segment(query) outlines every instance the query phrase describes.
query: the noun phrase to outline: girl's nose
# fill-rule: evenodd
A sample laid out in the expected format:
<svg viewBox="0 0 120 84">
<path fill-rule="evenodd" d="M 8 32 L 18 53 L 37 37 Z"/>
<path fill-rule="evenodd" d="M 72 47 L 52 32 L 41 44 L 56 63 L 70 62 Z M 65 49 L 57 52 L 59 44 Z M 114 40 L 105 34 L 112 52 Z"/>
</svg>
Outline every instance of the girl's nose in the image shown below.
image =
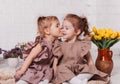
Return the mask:
<svg viewBox="0 0 120 84">
<path fill-rule="evenodd" d="M 64 31 L 62 28 L 61 30 L 62 34 Z"/>
<path fill-rule="evenodd" d="M 61 27 L 61 31 L 64 31 L 64 29 L 65 28 Z"/>
<path fill-rule="evenodd" d="M 66 32 L 64 28 L 60 30 L 62 31 L 60 32 L 65 33 Z"/>
<path fill-rule="evenodd" d="M 62 27 L 59 26 L 59 30 L 61 31 Z"/>
</svg>

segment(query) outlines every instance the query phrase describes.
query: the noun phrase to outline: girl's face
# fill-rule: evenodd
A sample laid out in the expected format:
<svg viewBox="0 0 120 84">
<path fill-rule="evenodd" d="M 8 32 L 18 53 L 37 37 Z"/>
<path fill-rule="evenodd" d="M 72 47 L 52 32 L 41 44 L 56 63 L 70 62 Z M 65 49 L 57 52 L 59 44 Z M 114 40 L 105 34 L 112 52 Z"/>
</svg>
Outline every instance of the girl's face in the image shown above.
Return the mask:
<svg viewBox="0 0 120 84">
<path fill-rule="evenodd" d="M 64 20 L 63 23 L 63 29 L 62 27 L 61 31 L 63 35 L 63 38 L 67 41 L 72 41 L 70 40 L 76 39 L 77 35 L 81 32 L 79 31 L 75 31 L 75 29 L 70 21 L 66 20 Z"/>
<path fill-rule="evenodd" d="M 54 37 L 60 37 L 61 35 L 60 28 L 61 30 L 59 21 L 53 21 L 51 26 L 50 29 L 50 34 Z"/>
</svg>

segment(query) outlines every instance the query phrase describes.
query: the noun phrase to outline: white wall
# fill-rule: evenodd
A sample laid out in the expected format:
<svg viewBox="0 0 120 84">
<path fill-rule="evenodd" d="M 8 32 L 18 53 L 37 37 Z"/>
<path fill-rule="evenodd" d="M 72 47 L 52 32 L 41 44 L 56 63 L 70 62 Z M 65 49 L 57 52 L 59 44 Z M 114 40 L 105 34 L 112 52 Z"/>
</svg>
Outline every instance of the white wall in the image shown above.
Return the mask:
<svg viewBox="0 0 120 84">
<path fill-rule="evenodd" d="M 0 47 L 5 49 L 9 49 L 13 47 L 19 42 L 25 42 L 29 41 L 34 40 L 34 36 L 35 38 L 37 28 L 36 21 L 39 15 L 54 15 L 58 16 L 61 22 L 65 15 L 69 13 L 74 13 L 78 15 L 82 15 L 87 17 L 88 18 L 90 29 L 92 26 L 103 27 L 111 27 L 115 29 L 120 31 L 119 27 L 120 27 L 119 23 L 120 21 L 119 16 L 120 18 L 120 12 L 119 8 L 120 8 L 119 0 L 111 0 L 107 1 L 103 0 L 0 0 Z"/>
<path fill-rule="evenodd" d="M 120 0 L 107 0 L 109 1 L 105 0 L 97 0 L 96 2 L 97 8 L 96 12 L 97 16 L 96 19 L 97 17 L 97 26 L 102 27 L 110 27 L 116 30 L 120 31 L 120 23 L 119 25 L 120 21 Z"/>
<path fill-rule="evenodd" d="M 68 13 L 74 13 L 80 15 L 84 15 L 88 17 L 89 18 L 91 18 L 91 15 L 90 6 L 92 11 L 93 9 L 93 7 L 91 7 L 91 4 L 95 4 L 94 0 L 91 2 L 89 2 L 89 0 L 54 0 L 0 0 L 0 47 L 5 49 L 9 49 L 19 42 L 25 42 L 33 40 L 36 34 L 37 25 L 36 24 L 37 17 L 41 15 L 54 15 L 58 16 L 61 22 L 62 22 L 63 17 Z M 92 22 L 89 24 L 91 25 L 93 21 L 94 24 L 94 20 L 90 19 L 92 20 L 88 22 Z"/>
</svg>

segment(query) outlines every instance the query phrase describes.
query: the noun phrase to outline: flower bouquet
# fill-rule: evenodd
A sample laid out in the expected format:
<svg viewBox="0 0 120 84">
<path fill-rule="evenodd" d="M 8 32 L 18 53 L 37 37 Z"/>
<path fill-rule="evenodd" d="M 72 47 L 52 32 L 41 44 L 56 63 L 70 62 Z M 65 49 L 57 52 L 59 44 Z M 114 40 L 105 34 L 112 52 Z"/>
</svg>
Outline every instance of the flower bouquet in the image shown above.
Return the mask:
<svg viewBox="0 0 120 84">
<path fill-rule="evenodd" d="M 21 43 L 19 43 L 15 46 L 21 49 L 23 51 L 24 51 L 26 46 L 27 46 L 27 43 L 23 42 Z"/>
<path fill-rule="evenodd" d="M 111 47 L 116 43 L 119 41 L 120 41 L 120 32 L 113 31 L 112 29 L 108 28 L 97 29 L 96 27 L 93 27 L 92 30 L 93 31 L 91 35 L 91 39 L 94 44 L 100 49 L 110 48 Z"/>
<path fill-rule="evenodd" d="M 0 53 L 1 55 L 3 51 L 4 52 L 3 55 L 4 60 L 5 59 L 10 58 L 19 58 L 17 57 L 22 56 L 22 53 L 20 48 L 16 47 L 12 49 L 7 51 L 8 50 L 2 50 L 4 49 L 0 48 Z"/>
</svg>

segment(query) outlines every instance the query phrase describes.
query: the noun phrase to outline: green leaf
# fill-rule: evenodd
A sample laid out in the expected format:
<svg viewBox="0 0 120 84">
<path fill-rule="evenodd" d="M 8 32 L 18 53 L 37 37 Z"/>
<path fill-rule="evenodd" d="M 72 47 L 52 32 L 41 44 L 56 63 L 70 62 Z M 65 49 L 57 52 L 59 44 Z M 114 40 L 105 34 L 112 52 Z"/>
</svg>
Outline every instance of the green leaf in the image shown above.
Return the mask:
<svg viewBox="0 0 120 84">
<path fill-rule="evenodd" d="M 100 42 L 99 41 L 99 40 L 92 39 L 92 42 L 99 48 L 103 47 L 102 46 Z"/>
<path fill-rule="evenodd" d="M 112 39 L 108 42 L 106 47 L 109 48 L 113 46 L 113 45 L 119 41 L 119 39 Z"/>
<path fill-rule="evenodd" d="M 92 41 L 97 47 L 102 49 L 105 48 L 109 48 L 113 46 L 113 45 L 119 41 L 119 39 L 108 39 L 102 38 L 102 40 L 98 40 L 92 39 Z"/>
</svg>

